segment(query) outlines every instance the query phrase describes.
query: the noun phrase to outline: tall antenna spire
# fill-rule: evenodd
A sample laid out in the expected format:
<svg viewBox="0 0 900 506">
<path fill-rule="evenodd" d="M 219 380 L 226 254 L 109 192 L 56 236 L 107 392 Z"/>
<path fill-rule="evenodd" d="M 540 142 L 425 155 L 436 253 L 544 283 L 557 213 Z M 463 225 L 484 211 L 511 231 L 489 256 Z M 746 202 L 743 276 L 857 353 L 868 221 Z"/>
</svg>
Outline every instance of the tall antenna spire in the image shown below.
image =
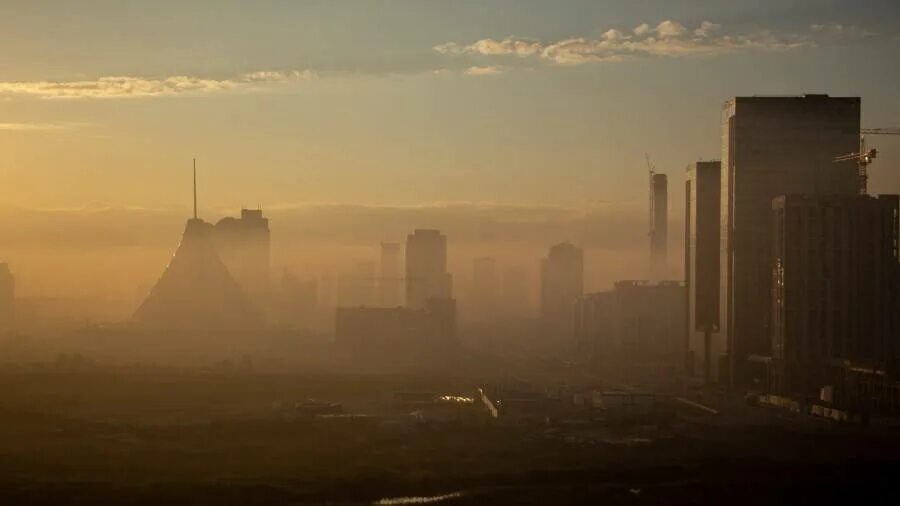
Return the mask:
<svg viewBox="0 0 900 506">
<path fill-rule="evenodd" d="M 193 217 L 195 220 L 198 218 L 197 205 L 197 190 L 196 167 L 196 157 L 193 160 Z"/>
</svg>

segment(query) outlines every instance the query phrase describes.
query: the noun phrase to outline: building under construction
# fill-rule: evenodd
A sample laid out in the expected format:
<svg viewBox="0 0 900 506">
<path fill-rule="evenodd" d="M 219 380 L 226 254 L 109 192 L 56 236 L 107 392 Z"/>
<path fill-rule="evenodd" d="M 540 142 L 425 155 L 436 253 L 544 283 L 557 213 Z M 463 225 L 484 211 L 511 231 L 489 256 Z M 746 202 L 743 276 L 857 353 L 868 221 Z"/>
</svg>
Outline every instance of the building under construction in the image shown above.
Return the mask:
<svg viewBox="0 0 900 506">
<path fill-rule="evenodd" d="M 650 276 L 651 280 L 660 280 L 666 278 L 667 262 L 668 220 L 668 190 L 667 175 L 655 173 L 651 171 L 650 186 Z"/>
</svg>

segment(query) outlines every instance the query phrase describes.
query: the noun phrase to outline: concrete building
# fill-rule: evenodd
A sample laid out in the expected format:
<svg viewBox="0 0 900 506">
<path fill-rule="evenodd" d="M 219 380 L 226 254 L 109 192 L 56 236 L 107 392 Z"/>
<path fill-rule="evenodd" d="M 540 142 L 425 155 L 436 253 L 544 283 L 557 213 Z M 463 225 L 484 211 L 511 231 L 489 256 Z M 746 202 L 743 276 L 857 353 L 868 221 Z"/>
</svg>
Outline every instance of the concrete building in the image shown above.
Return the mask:
<svg viewBox="0 0 900 506">
<path fill-rule="evenodd" d="M 804 195 L 787 195 L 774 200 L 774 250 L 771 336 L 773 365 L 772 380 L 774 390 L 785 395 L 815 395 L 823 386 L 835 384 L 830 369 L 844 361 L 858 367 L 895 373 L 900 335 L 897 310 L 899 265 L 898 260 L 898 195 L 836 195 L 826 196 Z"/>
<path fill-rule="evenodd" d="M 447 238 L 437 230 L 418 229 L 408 236 L 406 244 L 406 295 L 407 307 L 414 309 L 424 309 L 427 302 L 431 298 L 446 299 L 452 298 L 452 276 L 447 270 Z"/>
<path fill-rule="evenodd" d="M 401 243 L 382 242 L 380 249 L 380 261 L 379 274 L 377 286 L 378 293 L 377 300 L 377 304 L 382 307 L 397 307 L 403 305 L 403 284 L 402 261 L 402 247 Z"/>
<path fill-rule="evenodd" d="M 473 271 L 471 300 L 472 306 L 472 320 L 481 323 L 497 320 L 498 302 L 500 287 L 500 280 L 498 275 L 496 259 L 492 257 L 478 257 L 473 260 Z"/>
<path fill-rule="evenodd" d="M 663 174 L 652 174 L 650 190 L 650 277 L 654 280 L 660 280 L 666 276 L 667 264 L 668 220 L 668 191 L 667 176 Z"/>
<path fill-rule="evenodd" d="M 0 332 L 6 332 L 12 330 L 15 325 L 15 281 L 7 263 L 0 263 Z"/>
<path fill-rule="evenodd" d="M 719 380 L 720 365 L 727 355 L 726 343 L 719 329 L 719 282 L 720 202 L 721 188 L 720 184 L 721 166 L 720 161 L 698 161 L 687 166 L 685 188 L 685 277 L 687 284 L 687 327 L 689 347 L 686 363 L 688 374 L 701 377 L 708 383 Z"/>
<path fill-rule="evenodd" d="M 214 229 L 213 238 L 221 260 L 238 283 L 251 299 L 260 306 L 266 306 L 270 293 L 270 239 L 269 220 L 263 216 L 262 210 L 242 209 L 240 218 L 226 217 L 217 222 Z"/>
<path fill-rule="evenodd" d="M 583 294 L 583 251 L 570 243 L 561 243 L 552 247 L 549 251 L 548 257 L 542 260 L 541 267 L 541 318 L 544 329 L 552 339 L 559 341 L 566 346 L 574 344 L 573 312 L 575 303 Z"/>
<path fill-rule="evenodd" d="M 772 236 L 771 206 L 773 198 L 790 193 L 850 195 L 858 193 L 857 165 L 853 162 L 834 163 L 832 158 L 859 150 L 860 120 L 860 98 L 831 98 L 824 94 L 787 97 L 739 97 L 725 102 L 722 117 L 722 167 L 720 277 L 720 330 L 725 333 L 728 350 L 729 383 L 733 386 L 746 384 L 752 379 L 748 373 L 750 356 L 769 354 Z"/>
</svg>

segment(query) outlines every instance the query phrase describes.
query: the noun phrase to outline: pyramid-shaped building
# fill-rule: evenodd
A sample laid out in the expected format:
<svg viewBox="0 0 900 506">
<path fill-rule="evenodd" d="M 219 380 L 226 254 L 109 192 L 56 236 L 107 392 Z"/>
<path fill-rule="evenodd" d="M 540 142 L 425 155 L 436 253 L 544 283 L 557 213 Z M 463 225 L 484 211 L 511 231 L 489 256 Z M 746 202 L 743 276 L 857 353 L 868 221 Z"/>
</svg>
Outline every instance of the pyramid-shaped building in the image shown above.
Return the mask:
<svg viewBox="0 0 900 506">
<path fill-rule="evenodd" d="M 194 217 L 188 221 L 181 242 L 162 276 L 133 316 L 133 322 L 145 327 L 164 329 L 203 330 L 248 330 L 261 324 L 261 315 L 229 272 L 217 253 L 212 237 L 213 225 Z"/>
</svg>

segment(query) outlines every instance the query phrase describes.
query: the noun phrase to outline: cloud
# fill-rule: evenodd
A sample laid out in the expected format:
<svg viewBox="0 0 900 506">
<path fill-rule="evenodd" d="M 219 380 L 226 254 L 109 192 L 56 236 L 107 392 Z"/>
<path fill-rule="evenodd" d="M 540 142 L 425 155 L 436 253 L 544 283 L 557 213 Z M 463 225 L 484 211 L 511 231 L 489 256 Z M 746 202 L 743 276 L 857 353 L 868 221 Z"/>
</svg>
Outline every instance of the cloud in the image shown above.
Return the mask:
<svg viewBox="0 0 900 506">
<path fill-rule="evenodd" d="M 79 127 L 84 125 L 84 123 L 0 123 L 0 131 L 9 131 L 34 132 L 64 130 Z"/>
<path fill-rule="evenodd" d="M 484 76 L 497 75 L 503 72 L 502 68 L 495 66 L 472 66 L 465 70 L 465 75 L 472 76 Z"/>
<path fill-rule="evenodd" d="M 171 76 L 159 78 L 153 78 L 129 76 L 107 76 L 92 80 L 66 81 L 0 81 L 0 96 L 29 96 L 43 99 L 132 98 L 171 96 L 217 92 L 258 89 L 273 85 L 312 79 L 316 76 L 312 71 L 259 71 L 221 79 L 191 76 Z"/>
<path fill-rule="evenodd" d="M 741 33 L 725 31 L 721 24 L 705 21 L 692 28 L 673 20 L 664 20 L 653 27 L 645 22 L 629 31 L 615 28 L 606 29 L 599 38 L 575 37 L 545 43 L 533 40 L 509 37 L 502 39 L 482 39 L 469 44 L 450 42 L 434 46 L 434 50 L 443 55 L 477 61 L 480 67 L 487 65 L 485 59 L 507 58 L 506 62 L 512 65 L 517 60 L 536 60 L 559 65 L 579 65 L 588 63 L 615 62 L 637 57 L 664 57 L 673 58 L 716 55 L 746 51 L 788 51 L 814 47 L 823 43 L 875 35 L 854 25 L 830 24 L 813 25 L 806 33 L 781 33 L 769 30 L 759 30 Z"/>
</svg>

